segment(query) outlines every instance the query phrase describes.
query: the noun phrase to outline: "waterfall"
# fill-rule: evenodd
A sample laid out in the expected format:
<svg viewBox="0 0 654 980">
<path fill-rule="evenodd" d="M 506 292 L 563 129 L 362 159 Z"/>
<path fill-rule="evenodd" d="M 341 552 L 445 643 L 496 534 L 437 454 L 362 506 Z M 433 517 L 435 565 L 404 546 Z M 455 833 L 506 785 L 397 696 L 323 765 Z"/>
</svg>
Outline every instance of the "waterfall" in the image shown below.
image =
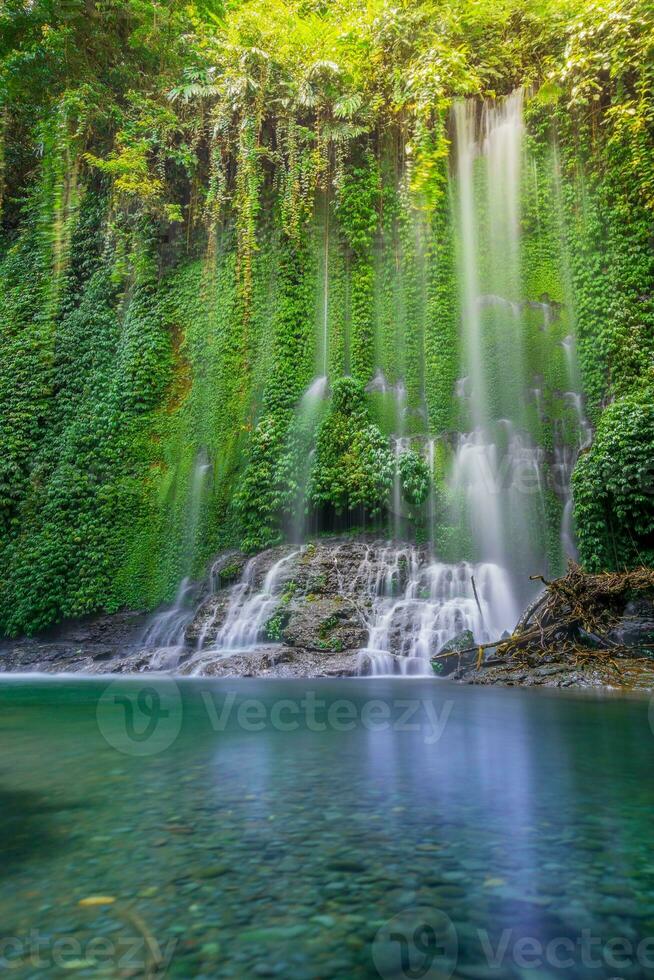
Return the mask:
<svg viewBox="0 0 654 980">
<path fill-rule="evenodd" d="M 457 388 L 463 429 L 456 441 L 454 459 L 449 476 L 451 524 L 459 529 L 462 553 L 470 541 L 475 561 L 492 563 L 510 571 L 516 598 L 523 602 L 529 595 L 528 574 L 544 569 L 546 533 L 545 476 L 546 455 L 527 428 L 529 401 L 536 404 L 537 418 L 542 417 L 542 392 L 526 370 L 524 352 L 527 314 L 542 317 L 542 329 L 548 328 L 552 314 L 548 302 L 525 299 L 521 264 L 520 211 L 523 152 L 523 94 L 519 90 L 499 103 L 486 103 L 481 110 L 470 100 L 454 105 L 456 148 L 456 224 L 458 228 L 458 257 L 461 297 L 462 369 Z"/>
<path fill-rule="evenodd" d="M 256 559 L 251 559 L 247 564 L 240 583 L 232 594 L 225 619 L 212 646 L 205 648 L 214 651 L 221 651 L 226 654 L 251 649 L 257 645 L 266 642 L 265 628 L 279 605 L 280 597 L 280 588 L 286 581 L 287 566 L 301 551 L 294 550 L 274 563 L 266 575 L 260 589 L 256 585 Z M 204 629 L 197 648 L 202 651 L 208 627 Z"/>
<path fill-rule="evenodd" d="M 189 578 L 185 577 L 181 582 L 172 606 L 155 615 L 151 621 L 146 627 L 139 645 L 146 650 L 156 650 L 167 651 L 162 655 L 166 658 L 160 662 L 161 669 L 176 666 L 183 646 L 185 629 L 195 614 L 195 606 L 192 601 L 197 590 Z"/>
<path fill-rule="evenodd" d="M 403 517 L 403 505 L 400 466 L 401 455 L 411 447 L 411 438 L 398 436 L 392 440 L 392 446 L 395 462 L 395 466 L 393 480 L 391 506 L 391 511 L 393 523 L 393 539 L 398 542 L 402 537 Z"/>
<path fill-rule="evenodd" d="M 353 573 L 351 562 L 339 571 L 341 592 L 359 609 L 369 635 L 361 656 L 361 673 L 431 673 L 430 658 L 459 633 L 469 630 L 476 642 L 491 641 L 514 627 L 521 608 L 537 590 L 529 575 L 560 572 L 563 556 L 575 556 L 571 475 L 579 453 L 592 436 L 584 407 L 557 207 L 556 151 L 547 160 L 527 155 L 521 90 L 504 99 L 482 104 L 470 98 L 453 106 L 453 149 L 450 196 L 459 288 L 460 360 L 454 395 L 458 418 L 455 432 L 430 432 L 424 407 L 418 407 L 415 342 L 424 285 L 411 267 L 412 243 L 397 230 L 395 217 L 387 219 L 380 246 L 372 369 L 366 387 L 372 411 L 395 456 L 395 473 L 387 504 L 391 543 L 370 545 Z M 314 375 L 296 406 L 287 442 L 297 488 L 284 531 L 296 548 L 307 540 L 307 500 L 316 435 L 328 399 L 329 369 L 347 372 L 349 363 L 347 284 L 337 221 L 331 222 L 328 195 L 317 204 Z M 248 563 L 240 583 L 224 595 L 212 582 L 210 612 L 199 633 L 196 650 L 225 656 L 267 643 L 270 623 L 279 611 L 299 550 L 281 556 L 264 576 L 256 559 Z M 404 497 L 399 463 L 409 449 L 422 454 L 432 478 L 427 499 L 419 505 Z M 188 611 L 184 582 L 174 606 L 151 625 L 147 644 L 175 645 L 186 629 Z M 194 543 L 208 462 L 199 453 L 188 510 L 188 542 Z M 420 547 L 403 543 L 414 524 Z M 534 247 L 533 228 L 538 227 L 538 247 Z M 333 266 L 343 274 L 329 278 Z"/>
<path fill-rule="evenodd" d="M 193 601 L 197 591 L 197 587 L 187 574 L 181 581 L 172 606 L 163 610 L 152 617 L 146 627 L 141 638 L 140 644 L 143 649 L 169 651 L 162 654 L 161 669 L 176 665 L 180 653 L 184 644 L 184 633 L 195 612 Z M 190 485 L 182 545 L 182 559 L 186 568 L 190 570 L 194 559 L 202 505 L 207 477 L 212 467 L 205 449 L 201 447 L 195 458 Z"/>
<path fill-rule="evenodd" d="M 364 559 L 354 580 L 346 586 L 351 591 L 356 590 L 373 597 L 368 620 L 368 641 L 360 656 L 360 672 L 364 674 L 387 675 L 433 675 L 430 660 L 450 640 L 463 631 L 470 631 L 477 644 L 500 636 L 507 623 L 514 624 L 518 614 L 506 574 L 499 566 L 489 563 L 475 565 L 465 562 L 456 565 L 430 561 L 424 552 L 414 547 L 389 545 L 376 553 L 374 560 Z"/>
<path fill-rule="evenodd" d="M 573 516 L 573 502 L 571 490 L 571 479 L 573 470 L 580 452 L 589 446 L 592 439 L 592 429 L 585 415 L 581 393 L 574 391 L 564 392 L 564 401 L 571 410 L 574 418 L 574 432 L 571 439 L 566 432 L 564 425 L 559 422 L 555 425 L 554 460 L 552 471 L 554 488 L 563 505 L 560 529 L 560 537 L 562 552 L 568 558 L 577 560 L 578 554 L 575 540 Z"/>
<path fill-rule="evenodd" d="M 485 380 L 482 364 L 481 326 L 478 299 L 480 294 L 476 258 L 477 248 L 473 185 L 473 167 L 477 151 L 476 136 L 477 105 L 473 100 L 456 103 L 454 109 L 457 147 L 457 167 L 459 202 L 460 240 L 460 254 L 459 258 L 463 339 L 468 361 L 469 374 L 466 379 L 475 394 L 470 409 L 475 423 L 481 424 L 480 412 L 486 403 Z"/>
<path fill-rule="evenodd" d="M 324 223 L 323 262 L 322 320 L 322 350 L 318 352 L 321 359 L 322 375 L 326 377 L 329 373 L 329 275 L 330 242 L 329 195 L 325 190 Z"/>
<path fill-rule="evenodd" d="M 363 675 L 433 675 L 431 659 L 449 640 L 468 630 L 476 644 L 496 639 L 519 616 L 506 574 L 497 564 L 460 562 L 451 564 L 433 560 L 428 548 L 394 542 L 340 543 L 327 546 L 296 549 L 253 557 L 246 564 L 239 582 L 223 591 L 213 569 L 198 608 L 193 608 L 194 593 L 188 581 L 183 584 L 173 608 L 159 615 L 145 638 L 144 647 L 157 650 L 168 659 L 159 666 L 174 669 L 186 649 L 186 667 L 239 653 L 247 653 L 280 639 L 269 634 L 270 626 L 280 614 L 291 616 L 307 606 L 315 608 L 314 583 L 333 578 L 326 594 L 357 610 L 356 614 L 368 637 L 359 652 L 359 672 Z M 190 621 L 199 613 L 202 626 L 195 636 L 193 656 L 183 641 Z"/>
<path fill-rule="evenodd" d="M 303 394 L 296 409 L 291 438 L 297 442 L 297 468 L 296 472 L 297 488 L 289 530 L 289 538 L 295 543 L 301 543 L 306 535 L 307 495 L 315 450 L 315 439 L 324 408 L 328 390 L 328 379 L 325 374 L 314 379 Z"/>
<path fill-rule="evenodd" d="M 428 467 L 430 479 L 429 495 L 427 501 L 427 532 L 430 551 L 433 554 L 435 550 L 436 542 L 436 490 L 434 477 L 435 457 L 435 439 L 431 437 L 426 440 L 426 459 Z"/>
<path fill-rule="evenodd" d="M 201 448 L 198 452 L 195 460 L 191 484 L 190 500 L 186 525 L 186 546 L 190 554 L 190 563 L 192 563 L 196 542 L 196 538 L 200 524 L 200 515 L 204 494 L 206 480 L 211 469 L 211 465 L 205 449 Z"/>
<path fill-rule="evenodd" d="M 561 342 L 561 346 L 564 351 L 565 355 L 567 374 L 571 378 L 575 375 L 575 352 L 574 337 L 571 335 L 567 335 Z"/>
</svg>

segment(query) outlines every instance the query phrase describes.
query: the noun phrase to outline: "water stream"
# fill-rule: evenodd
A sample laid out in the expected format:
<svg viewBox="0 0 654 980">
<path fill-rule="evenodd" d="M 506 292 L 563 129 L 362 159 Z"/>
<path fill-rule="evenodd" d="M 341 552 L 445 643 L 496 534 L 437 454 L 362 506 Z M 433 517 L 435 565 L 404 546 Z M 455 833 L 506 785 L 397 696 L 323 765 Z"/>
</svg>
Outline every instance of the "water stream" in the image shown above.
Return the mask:
<svg viewBox="0 0 654 980">
<path fill-rule="evenodd" d="M 362 608 L 369 637 L 360 657 L 362 673 L 429 674 L 431 657 L 456 635 L 468 631 L 477 643 L 496 638 L 514 626 L 522 607 L 535 594 L 531 574 L 559 574 L 565 558 L 576 556 L 570 483 L 575 461 L 593 436 L 584 412 L 571 311 L 560 317 L 563 304 L 536 290 L 530 277 L 523 239 L 523 210 L 530 180 L 538 192 L 539 169 L 526 153 L 522 90 L 495 102 L 461 101 L 453 107 L 453 150 L 451 174 L 452 221 L 455 233 L 460 295 L 460 375 L 452 395 L 458 406 L 458 432 L 430 433 L 410 399 L 403 378 L 404 320 L 388 325 L 397 355 L 390 367 L 377 367 L 365 389 L 384 420 L 397 467 L 387 507 L 389 544 L 374 547 L 355 572 L 341 580 L 341 594 L 356 598 Z M 286 535 L 295 547 L 261 576 L 253 559 L 230 596 L 226 615 L 216 630 L 219 606 L 200 632 L 196 648 L 224 655 L 257 647 L 268 640 L 268 624 L 278 610 L 293 562 L 308 539 L 310 508 L 307 501 L 316 435 L 329 396 L 330 320 L 336 312 L 330 293 L 330 201 L 324 199 L 319 234 L 321 259 L 315 330 L 315 375 L 297 404 L 289 438 L 290 451 L 296 454 L 296 497 Z M 183 582 L 173 608 L 160 614 L 146 632 L 145 646 L 177 648 L 189 623 L 188 582 Z M 404 499 L 399 467 L 401 457 L 409 448 L 423 456 L 432 478 L 429 492 L 418 518 Z M 197 457 L 187 536 L 192 540 L 202 497 L 206 460 Z M 557 505 L 560 511 L 558 556 L 549 551 Z M 558 356 L 562 374 L 545 377 L 544 361 Z M 435 485 L 436 462 L 445 469 L 445 487 Z M 418 524 L 424 548 L 407 544 Z M 555 151 L 551 183 L 556 186 Z"/>
<path fill-rule="evenodd" d="M 451 526 L 458 528 L 460 552 L 479 562 L 491 562 L 504 568 L 517 604 L 525 604 L 534 592 L 528 576 L 549 571 L 547 492 L 552 489 L 561 503 L 561 556 L 575 556 L 570 479 L 579 450 L 587 443 L 590 431 L 584 415 L 582 396 L 576 392 L 544 391 L 543 381 L 527 358 L 527 346 L 554 349 L 556 309 L 546 296 L 528 296 L 526 260 L 521 244 L 522 196 L 526 174 L 522 91 L 517 91 L 504 100 L 481 106 L 470 99 L 456 104 L 453 109 L 455 141 L 453 194 L 458 241 L 462 352 L 461 375 L 456 391 L 460 407 L 461 426 L 449 475 Z M 551 411 L 573 414 L 577 433 L 571 436 L 555 418 L 552 427 L 552 458 L 548 458 L 546 429 Z M 568 334 L 558 345 L 563 348 L 568 384 L 578 384 L 574 337 Z"/>
<path fill-rule="evenodd" d="M 279 603 L 279 586 L 285 581 L 284 574 L 287 565 L 300 553 L 297 549 L 282 557 L 268 571 L 261 586 L 257 588 L 254 581 L 256 563 L 254 559 L 248 562 L 241 581 L 232 595 L 225 621 L 218 633 L 215 643 L 211 648 L 218 651 L 231 652 L 249 650 L 266 640 L 266 627 Z"/>
<path fill-rule="evenodd" d="M 476 642 L 481 643 L 501 635 L 503 630 L 515 623 L 517 612 L 507 577 L 500 567 L 489 563 L 474 565 L 465 562 L 455 565 L 429 561 L 424 552 L 411 546 L 401 547 L 389 545 L 373 564 L 364 562 L 350 588 L 372 597 L 371 611 L 368 617 L 369 634 L 367 644 L 360 656 L 360 673 L 378 675 L 416 675 L 433 676 L 430 658 L 450 640 L 464 632 L 469 632 Z"/>
<path fill-rule="evenodd" d="M 154 615 L 146 626 L 139 644 L 144 650 L 157 651 L 153 655 L 153 667 L 161 669 L 172 669 L 178 664 L 180 655 L 184 647 L 184 635 L 186 628 L 194 617 L 197 604 L 197 586 L 187 573 L 181 581 L 172 606 L 164 609 Z M 211 469 L 211 464 L 204 449 L 200 449 L 196 457 L 191 478 L 190 492 L 182 545 L 182 561 L 189 572 L 193 562 L 206 482 Z"/>
<path fill-rule="evenodd" d="M 191 601 L 196 588 L 187 576 L 180 584 L 176 597 L 172 606 L 155 615 L 145 629 L 141 641 L 141 646 L 147 650 L 167 649 L 174 651 L 183 645 L 185 628 L 193 617 L 196 608 Z"/>
<path fill-rule="evenodd" d="M 315 441 L 318 428 L 325 407 L 329 384 L 327 375 L 323 374 L 314 378 L 303 394 L 296 409 L 291 437 L 295 442 L 297 463 L 296 468 L 296 479 L 297 487 L 292 516 L 289 529 L 289 539 L 298 545 L 306 539 L 307 529 L 308 493 L 312 466 L 315 453 Z"/>
<path fill-rule="evenodd" d="M 654 753 L 646 699 L 435 684 L 427 679 L 370 678 L 364 685 L 347 680 L 293 681 L 238 679 L 222 682 L 160 678 L 153 682 L 162 710 L 153 734 L 136 739 L 152 719 L 138 707 L 144 679 L 88 680 L 71 676 L 47 679 L 5 678 L 0 686 L 0 713 L 5 736 L 0 743 L 0 833 L 5 846 L 0 873 L 0 913 L 7 938 L 2 946 L 6 975 L 19 978 L 155 976 L 146 952 L 156 943 L 170 962 L 166 977 L 380 980 L 401 977 L 399 940 L 435 923 L 451 923 L 452 947 L 439 945 L 428 976 L 507 980 L 580 980 L 652 977 L 652 964 Z M 535 942 L 552 952 L 543 969 L 532 966 Z M 111 904 L 82 905 L 94 896 L 109 896 Z M 127 705 L 132 708 L 137 732 L 129 730 Z"/>
</svg>

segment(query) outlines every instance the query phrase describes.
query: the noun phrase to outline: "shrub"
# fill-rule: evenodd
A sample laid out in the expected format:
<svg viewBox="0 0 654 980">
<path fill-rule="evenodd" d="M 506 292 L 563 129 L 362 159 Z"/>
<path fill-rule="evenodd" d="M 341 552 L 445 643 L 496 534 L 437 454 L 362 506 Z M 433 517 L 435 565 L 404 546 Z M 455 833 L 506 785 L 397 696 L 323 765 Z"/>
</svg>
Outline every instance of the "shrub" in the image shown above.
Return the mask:
<svg viewBox="0 0 654 980">
<path fill-rule="evenodd" d="M 607 408 L 601 417 L 592 447 L 580 457 L 573 476 L 574 510 L 578 531 L 580 556 L 585 567 L 590 571 L 615 570 L 653 563 L 654 559 L 654 387 L 650 387 L 623 397 Z"/>
<path fill-rule="evenodd" d="M 314 466 L 311 479 L 310 498 L 315 505 L 332 506 L 338 515 L 361 506 L 372 515 L 378 514 L 387 499 L 393 481 L 394 461 L 385 439 L 376 425 L 371 422 L 366 404 L 363 385 L 348 376 L 334 383 L 332 403 L 318 433 Z"/>
</svg>

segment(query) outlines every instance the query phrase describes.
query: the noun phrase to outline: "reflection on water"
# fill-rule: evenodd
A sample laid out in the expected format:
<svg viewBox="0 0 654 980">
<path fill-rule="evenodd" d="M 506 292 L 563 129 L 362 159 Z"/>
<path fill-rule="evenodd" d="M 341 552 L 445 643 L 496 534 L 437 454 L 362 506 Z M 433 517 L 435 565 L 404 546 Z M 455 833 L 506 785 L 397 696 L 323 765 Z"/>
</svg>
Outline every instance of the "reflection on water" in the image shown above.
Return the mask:
<svg viewBox="0 0 654 980">
<path fill-rule="evenodd" d="M 645 701 L 519 691 L 461 688 L 427 680 L 193 682 L 151 681 L 23 680 L 5 681 L 0 689 L 0 828 L 4 853 L 0 874 L 1 936 L 15 939 L 0 949 L 14 976 L 116 976 L 160 973 L 169 959 L 168 976 L 322 978 L 427 976 L 543 980 L 554 977 L 654 977 L 654 945 L 641 942 L 654 934 L 653 782 L 654 743 Z M 124 725 L 132 702 L 132 733 L 160 725 L 158 751 L 134 755 Z M 619 967 L 611 960 L 612 940 L 624 941 Z M 28 937 L 36 930 L 42 942 L 38 962 Z M 146 698 L 135 700 L 144 684 L 152 686 Z M 54 945 L 65 937 L 71 954 Z M 134 963 L 124 961 L 131 941 Z M 92 897 L 106 904 L 78 904 Z"/>
</svg>

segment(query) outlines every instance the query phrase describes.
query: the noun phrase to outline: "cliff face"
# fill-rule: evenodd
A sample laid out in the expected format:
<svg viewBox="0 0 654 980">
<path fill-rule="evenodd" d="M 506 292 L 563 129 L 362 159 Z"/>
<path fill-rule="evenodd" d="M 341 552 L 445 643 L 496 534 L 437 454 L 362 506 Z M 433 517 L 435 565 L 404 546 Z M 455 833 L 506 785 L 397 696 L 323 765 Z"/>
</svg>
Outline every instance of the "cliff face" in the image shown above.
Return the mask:
<svg viewBox="0 0 654 980">
<path fill-rule="evenodd" d="M 99 611 L 150 610 L 173 600 L 183 578 L 200 578 L 214 555 L 229 547 L 255 553 L 285 540 L 372 527 L 379 536 L 430 542 L 443 560 L 509 564 L 521 581 L 531 573 L 562 574 L 576 531 L 582 560 L 590 570 L 651 562 L 654 518 L 648 463 L 654 442 L 651 383 L 654 329 L 651 3 L 616 0 L 601 6 L 582 0 L 508 0 L 500 15 L 491 3 L 411 4 L 251 0 L 246 4 L 180 3 L 121 0 L 120 4 L 9 3 L 0 12 L 0 561 L 0 633 L 14 636 Z M 482 508 L 478 486 L 494 460 L 502 498 L 497 507 Z"/>
<path fill-rule="evenodd" d="M 568 687 L 610 686 L 649 690 L 654 684 L 654 612 L 652 574 L 645 569 L 622 575 L 588 576 L 573 566 L 566 577 L 547 585 L 519 619 L 506 578 L 496 565 L 447 564 L 434 561 L 427 549 L 364 537 L 354 539 L 321 539 L 303 546 L 280 546 L 249 557 L 232 550 L 219 554 L 204 581 L 183 583 L 175 603 L 148 617 L 127 612 L 69 624 L 37 639 L 7 644 L 0 654 L 0 671 L 84 672 L 94 674 L 171 671 L 181 676 L 319 677 L 382 674 L 448 677 L 468 683 Z"/>
<path fill-rule="evenodd" d="M 82 670 L 95 673 L 171 669 L 187 674 L 218 675 L 261 674 L 311 676 L 360 673 L 408 673 L 433 675 L 430 658 L 448 642 L 473 630 L 480 641 L 493 639 L 496 631 L 511 627 L 514 611 L 502 572 L 494 566 L 448 565 L 433 561 L 427 549 L 364 538 L 320 540 L 301 547 L 279 546 L 249 559 L 237 552 L 227 552 L 214 561 L 208 581 L 180 589 L 177 603 L 145 621 L 140 616 L 107 617 L 60 631 L 60 635 L 10 645 L 0 660 L 3 669 Z"/>
</svg>

